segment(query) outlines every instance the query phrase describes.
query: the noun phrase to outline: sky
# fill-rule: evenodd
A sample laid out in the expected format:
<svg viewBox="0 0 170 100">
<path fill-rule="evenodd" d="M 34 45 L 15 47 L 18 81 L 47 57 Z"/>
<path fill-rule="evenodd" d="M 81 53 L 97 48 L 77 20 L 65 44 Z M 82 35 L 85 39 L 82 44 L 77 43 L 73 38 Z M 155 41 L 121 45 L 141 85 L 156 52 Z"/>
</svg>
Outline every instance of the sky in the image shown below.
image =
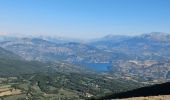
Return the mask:
<svg viewBox="0 0 170 100">
<path fill-rule="evenodd" d="M 109 34 L 118 35 L 136 35 L 144 33 L 155 32 L 163 32 L 170 33 L 170 0 L 0 0 L 0 34 L 13 34 L 36 35 L 43 35 L 56 36 L 76 38 L 84 38 L 84 39 L 101 37 Z"/>
</svg>

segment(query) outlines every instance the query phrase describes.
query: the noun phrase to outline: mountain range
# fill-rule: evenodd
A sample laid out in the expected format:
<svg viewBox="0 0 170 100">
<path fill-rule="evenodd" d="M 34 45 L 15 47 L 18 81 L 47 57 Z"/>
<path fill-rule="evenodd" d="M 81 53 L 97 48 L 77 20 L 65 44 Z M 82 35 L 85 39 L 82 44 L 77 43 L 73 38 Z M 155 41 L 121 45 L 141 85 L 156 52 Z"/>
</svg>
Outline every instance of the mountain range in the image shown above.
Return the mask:
<svg viewBox="0 0 170 100">
<path fill-rule="evenodd" d="M 112 94 L 124 92 L 141 87 L 150 85 L 155 84 L 167 82 L 170 80 L 170 51 L 169 53 L 170 45 L 170 34 L 166 33 L 154 32 L 152 33 L 144 34 L 137 36 L 124 36 L 120 35 L 116 36 L 112 35 L 108 35 L 102 38 L 86 41 L 71 40 L 45 37 L 14 37 L 6 36 L 0 37 L 0 80 L 0 84 L 3 86 L 9 85 L 11 89 L 15 83 L 16 88 L 22 91 L 18 98 L 41 98 L 41 100 L 50 100 L 53 98 L 70 98 L 85 99 L 91 97 L 100 97 L 107 94 Z M 2 96 L 2 98 L 7 98 L 11 96 Z M 13 95 L 12 98 L 17 96 L 18 95 Z M 5 88 L 0 86 L 0 89 Z M 4 94 L 1 91 L 0 94 Z M 9 87 L 7 90 L 9 91 Z"/>
<path fill-rule="evenodd" d="M 151 32 L 153 33 L 144 34 L 137 36 L 124 36 L 120 35 L 116 36 L 112 35 L 108 35 L 102 38 L 91 40 L 84 42 L 62 39 L 58 42 L 58 38 L 50 38 L 18 37 L 13 38 L 9 37 L 4 37 L 6 38 L 1 37 L 0 47 L 3 48 L 0 53 L 9 54 L 7 52 L 13 53 L 15 56 L 9 55 L 11 56 L 5 55 L 11 58 L 21 58 L 27 61 L 51 62 L 57 63 L 62 62 L 72 64 L 81 67 L 85 68 L 89 67 L 95 70 L 101 67 L 105 67 L 108 73 L 116 76 L 117 77 L 121 77 L 126 79 L 130 79 L 136 81 L 142 81 L 163 82 L 168 80 L 169 76 L 170 42 L 170 34 L 166 33 L 156 32 Z M 19 57 L 14 57 L 17 55 Z"/>
</svg>

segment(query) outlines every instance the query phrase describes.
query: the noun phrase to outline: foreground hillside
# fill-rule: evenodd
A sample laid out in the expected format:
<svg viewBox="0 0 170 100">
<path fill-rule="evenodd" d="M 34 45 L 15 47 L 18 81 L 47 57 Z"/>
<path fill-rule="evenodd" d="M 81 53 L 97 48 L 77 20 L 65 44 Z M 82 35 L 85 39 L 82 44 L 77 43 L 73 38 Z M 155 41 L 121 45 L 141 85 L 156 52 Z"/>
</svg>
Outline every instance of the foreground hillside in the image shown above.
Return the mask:
<svg viewBox="0 0 170 100">
<path fill-rule="evenodd" d="M 123 99 L 111 99 L 114 100 L 170 100 L 170 95 L 158 95 L 160 96 L 155 96 L 141 97 L 135 97 Z"/>
<path fill-rule="evenodd" d="M 127 98 L 142 97 L 140 98 L 145 97 L 153 96 L 164 95 L 170 95 L 170 89 L 169 91 L 170 86 L 170 82 L 168 82 L 166 83 L 160 84 L 149 86 L 136 89 L 125 92 L 114 94 L 110 95 L 100 98 L 101 99 L 120 99 Z"/>
</svg>

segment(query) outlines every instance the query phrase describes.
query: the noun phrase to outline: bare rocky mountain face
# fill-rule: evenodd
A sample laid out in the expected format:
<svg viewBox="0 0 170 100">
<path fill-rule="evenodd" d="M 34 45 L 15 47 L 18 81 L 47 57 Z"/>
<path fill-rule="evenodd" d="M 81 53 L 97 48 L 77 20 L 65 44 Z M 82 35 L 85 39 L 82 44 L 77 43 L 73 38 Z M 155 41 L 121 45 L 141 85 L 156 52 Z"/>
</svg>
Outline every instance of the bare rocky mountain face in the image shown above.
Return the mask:
<svg viewBox="0 0 170 100">
<path fill-rule="evenodd" d="M 110 37 L 108 40 L 104 38 L 106 40 L 103 42 L 102 43 L 103 39 L 102 40 L 95 43 L 93 43 L 95 47 L 99 48 L 103 46 L 102 45 L 106 47 L 104 48 L 100 48 L 106 51 L 114 52 L 117 51 L 122 52 L 126 54 L 129 54 L 129 56 L 134 56 L 134 58 L 139 59 L 156 59 L 161 60 L 159 59 L 165 58 L 165 59 L 169 57 L 170 53 L 168 52 L 170 49 L 170 34 L 166 33 L 162 33 L 154 32 L 155 33 L 143 34 L 139 36 L 130 37 L 126 38 L 122 36 L 122 38 L 119 38 L 119 42 L 117 42 L 111 41 Z M 117 37 L 112 36 L 113 40 Z M 109 44 L 106 44 L 107 43 Z"/>
<path fill-rule="evenodd" d="M 163 82 L 168 81 L 169 77 L 169 73 L 170 53 L 170 34 L 166 33 L 154 32 L 147 34 L 143 34 L 139 36 L 130 37 L 124 36 L 119 37 L 119 38 L 115 36 L 109 36 L 106 38 L 104 38 L 95 42 L 91 43 L 94 47 L 101 49 L 105 51 L 114 52 L 120 52 L 127 56 L 125 56 L 118 60 L 112 59 L 112 64 L 109 68 L 110 72 L 111 73 L 118 76 L 118 77 L 122 77 L 136 81 L 148 82 L 148 81 L 156 83 L 159 82 Z M 115 42 L 111 40 L 115 40 L 116 38 L 116 42 Z M 114 38 L 112 39 L 109 38 Z"/>
<path fill-rule="evenodd" d="M 121 60 L 113 62 L 113 64 L 110 69 L 111 71 L 110 73 L 126 79 L 134 80 L 135 81 L 139 81 L 145 83 L 145 82 L 156 83 L 160 83 L 164 82 L 169 81 L 170 75 L 170 61 L 158 62 L 160 61 L 150 60 L 141 61 L 139 60 Z"/>
<path fill-rule="evenodd" d="M 59 44 L 36 38 L 20 38 L 20 39 L 9 41 L 1 42 L 1 47 L 2 47 L 15 53 L 19 55 L 27 60 L 31 60 L 46 61 L 50 61 L 61 60 L 71 62 L 108 62 L 111 58 L 111 53 L 105 52 L 96 48 L 86 45 L 86 44 L 70 42 L 68 43 L 63 43 Z"/>
</svg>

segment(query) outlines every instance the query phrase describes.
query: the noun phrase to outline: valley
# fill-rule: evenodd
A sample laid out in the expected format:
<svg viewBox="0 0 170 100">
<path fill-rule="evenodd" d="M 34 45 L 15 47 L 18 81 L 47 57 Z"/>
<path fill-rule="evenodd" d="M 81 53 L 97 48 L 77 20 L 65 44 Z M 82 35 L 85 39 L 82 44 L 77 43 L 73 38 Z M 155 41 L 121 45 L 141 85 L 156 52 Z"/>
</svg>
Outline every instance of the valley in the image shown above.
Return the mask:
<svg viewBox="0 0 170 100">
<path fill-rule="evenodd" d="M 46 100 L 57 99 L 76 100 L 85 99 L 93 96 L 97 97 L 102 95 L 115 92 L 116 93 L 118 92 L 127 90 L 132 89 L 143 86 L 144 85 L 140 84 L 134 82 L 121 80 L 122 79 L 110 79 L 103 75 L 92 74 L 82 73 L 66 73 L 57 72 L 53 73 L 40 73 L 28 74 L 10 77 L 4 77 L 0 79 L 1 80 L 0 85 L 0 98 L 4 100 L 23 100 L 27 99 L 34 100 Z"/>
<path fill-rule="evenodd" d="M 169 33 L 160 33 L 156 32 L 154 33 L 143 34 L 139 36 L 112 36 L 110 35 L 100 39 L 85 41 L 87 42 L 64 40 L 60 40 L 53 38 L 50 40 L 52 38 L 28 37 L 0 37 L 0 77 L 0 98 L 4 100 L 70 100 L 74 100 L 95 98 L 99 98 L 106 95 L 110 94 L 114 94 L 136 89 L 140 87 L 148 86 L 168 82 L 170 79 L 170 58 L 169 54 L 170 40 L 166 37 L 170 37 Z"/>
</svg>

